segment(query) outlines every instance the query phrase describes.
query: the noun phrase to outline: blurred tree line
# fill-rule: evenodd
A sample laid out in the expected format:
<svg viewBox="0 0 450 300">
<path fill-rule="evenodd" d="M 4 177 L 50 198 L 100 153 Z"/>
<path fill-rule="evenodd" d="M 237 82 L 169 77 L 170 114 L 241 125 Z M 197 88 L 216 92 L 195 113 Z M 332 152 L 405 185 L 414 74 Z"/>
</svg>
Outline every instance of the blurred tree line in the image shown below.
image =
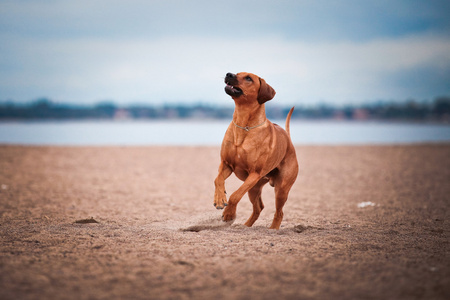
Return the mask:
<svg viewBox="0 0 450 300">
<path fill-rule="evenodd" d="M 27 104 L 17 104 L 13 102 L 0 102 L 0 120 L 53 120 L 76 119 L 186 119 L 231 119 L 233 112 L 233 107 L 217 107 L 199 104 L 193 105 L 171 105 L 157 106 L 141 105 L 119 106 L 111 102 L 104 102 L 91 106 L 84 106 L 55 103 L 48 99 L 42 98 Z M 442 96 L 428 102 L 419 102 L 412 99 L 401 103 L 395 102 L 386 103 L 382 102 L 360 105 L 351 105 L 343 107 L 337 107 L 326 104 L 308 107 L 299 105 L 295 109 L 292 119 L 304 119 L 369 120 L 414 121 L 450 122 L 450 97 Z M 291 107 L 280 107 L 274 102 L 268 102 L 266 112 L 270 119 L 284 119 Z"/>
</svg>

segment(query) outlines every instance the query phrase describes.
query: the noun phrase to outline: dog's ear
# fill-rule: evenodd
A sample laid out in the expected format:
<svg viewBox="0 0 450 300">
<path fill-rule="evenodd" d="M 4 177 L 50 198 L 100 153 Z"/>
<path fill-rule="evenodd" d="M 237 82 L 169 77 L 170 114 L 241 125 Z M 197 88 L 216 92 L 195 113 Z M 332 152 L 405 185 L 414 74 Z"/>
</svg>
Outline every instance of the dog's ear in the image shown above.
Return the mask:
<svg viewBox="0 0 450 300">
<path fill-rule="evenodd" d="M 261 104 L 265 103 L 265 102 L 270 100 L 274 97 L 276 93 L 274 89 L 269 85 L 266 83 L 264 79 L 260 78 L 259 77 L 260 83 L 260 87 L 257 99 L 257 101 Z"/>
</svg>

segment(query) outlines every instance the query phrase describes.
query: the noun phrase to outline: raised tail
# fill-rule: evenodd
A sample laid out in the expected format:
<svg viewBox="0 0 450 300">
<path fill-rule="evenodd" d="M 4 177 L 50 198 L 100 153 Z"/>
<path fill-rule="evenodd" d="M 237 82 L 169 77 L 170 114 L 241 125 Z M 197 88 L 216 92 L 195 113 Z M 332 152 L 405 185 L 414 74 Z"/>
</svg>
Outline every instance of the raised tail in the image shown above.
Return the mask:
<svg viewBox="0 0 450 300">
<path fill-rule="evenodd" d="M 286 119 L 285 128 L 290 138 L 290 120 L 295 107 L 292 107 L 289 112 Z"/>
</svg>

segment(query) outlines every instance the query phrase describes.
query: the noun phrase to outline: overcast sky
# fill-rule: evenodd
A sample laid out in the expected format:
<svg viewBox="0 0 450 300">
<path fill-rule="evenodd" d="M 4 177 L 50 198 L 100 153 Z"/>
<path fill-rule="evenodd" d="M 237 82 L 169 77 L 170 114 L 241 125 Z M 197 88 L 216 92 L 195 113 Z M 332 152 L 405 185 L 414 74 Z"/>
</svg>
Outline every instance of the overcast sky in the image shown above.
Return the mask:
<svg viewBox="0 0 450 300">
<path fill-rule="evenodd" d="M 262 77 L 278 92 L 274 100 L 283 105 L 327 103 L 343 104 L 387 100 L 402 101 L 409 98 L 422 100 L 450 94 L 450 1 L 416 0 L 338 1 L 264 1 L 199 1 L 81 0 L 73 1 L 39 0 L 0 0 L 0 101 L 9 100 L 25 102 L 41 97 L 47 97 L 57 102 L 88 104 L 108 100 L 121 104 L 143 103 L 147 104 L 184 103 L 232 104 L 230 98 L 224 92 L 223 78 L 227 72 L 249 71 Z"/>
</svg>

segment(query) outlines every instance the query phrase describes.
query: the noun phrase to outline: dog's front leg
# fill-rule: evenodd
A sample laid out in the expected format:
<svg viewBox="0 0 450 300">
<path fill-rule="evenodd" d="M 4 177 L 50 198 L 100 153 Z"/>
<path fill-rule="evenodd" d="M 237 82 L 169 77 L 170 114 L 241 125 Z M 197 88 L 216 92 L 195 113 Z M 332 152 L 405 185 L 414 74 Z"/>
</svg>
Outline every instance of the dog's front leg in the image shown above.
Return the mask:
<svg viewBox="0 0 450 300">
<path fill-rule="evenodd" d="M 236 207 L 238 203 L 244 195 L 246 193 L 253 187 L 258 183 L 262 176 L 260 174 L 256 173 L 250 173 L 244 182 L 240 187 L 238 190 L 237 190 L 230 196 L 228 204 L 223 213 L 222 217 L 223 221 L 230 221 L 235 219 L 236 215 Z"/>
<path fill-rule="evenodd" d="M 231 175 L 232 171 L 230 167 L 226 164 L 223 162 L 220 163 L 218 175 L 214 181 L 215 185 L 214 206 L 218 209 L 223 209 L 227 204 L 225 188 L 225 180 Z"/>
</svg>

